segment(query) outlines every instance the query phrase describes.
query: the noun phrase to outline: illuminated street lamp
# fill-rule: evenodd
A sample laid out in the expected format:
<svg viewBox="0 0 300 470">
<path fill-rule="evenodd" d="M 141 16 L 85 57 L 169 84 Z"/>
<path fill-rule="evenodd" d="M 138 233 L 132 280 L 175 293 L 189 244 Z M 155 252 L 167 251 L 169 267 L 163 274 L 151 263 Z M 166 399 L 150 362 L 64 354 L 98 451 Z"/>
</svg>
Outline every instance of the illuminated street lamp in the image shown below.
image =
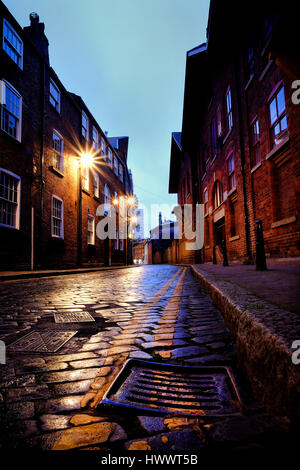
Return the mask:
<svg viewBox="0 0 300 470">
<path fill-rule="evenodd" d="M 94 158 L 92 154 L 88 152 L 82 152 L 77 159 L 78 167 L 78 266 L 81 267 L 82 265 L 82 168 L 87 168 L 88 171 L 93 164 Z M 88 172 L 88 179 L 89 177 L 89 170 Z"/>
</svg>

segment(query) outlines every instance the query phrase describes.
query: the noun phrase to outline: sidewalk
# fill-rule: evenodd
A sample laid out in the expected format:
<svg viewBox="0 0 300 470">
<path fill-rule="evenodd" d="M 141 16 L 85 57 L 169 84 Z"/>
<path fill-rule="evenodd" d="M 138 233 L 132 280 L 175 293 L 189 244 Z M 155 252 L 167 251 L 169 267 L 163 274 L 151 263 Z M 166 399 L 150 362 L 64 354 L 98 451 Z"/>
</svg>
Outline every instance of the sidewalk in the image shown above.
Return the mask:
<svg viewBox="0 0 300 470">
<path fill-rule="evenodd" d="M 86 267 L 82 268 L 62 269 L 46 270 L 22 271 L 0 271 L 0 281 L 4 281 L 21 279 L 32 278 L 39 278 L 44 277 L 65 275 L 78 274 L 93 272 L 102 271 L 106 271 L 138 267 L 138 265 L 131 265 L 125 266 L 112 266 L 106 267 L 102 266 L 90 268 Z"/>
<path fill-rule="evenodd" d="M 199 271 L 213 276 L 218 279 L 230 282 L 239 286 L 258 297 L 276 305 L 283 309 L 300 314 L 300 264 L 290 265 L 292 264 L 276 264 L 268 265 L 268 271 L 256 271 L 255 266 L 251 265 L 231 265 L 225 268 L 221 265 L 206 264 L 196 265 Z"/>
<path fill-rule="evenodd" d="M 267 271 L 260 272 L 255 270 L 255 266 L 243 265 L 233 265 L 226 267 L 210 264 L 191 265 L 192 270 L 223 315 L 225 322 L 231 333 L 235 338 L 239 365 L 245 372 L 250 380 L 255 397 L 266 406 L 269 411 L 282 411 L 299 422 L 300 418 L 300 411 L 295 406 L 295 397 L 300 397 L 300 367 L 292 359 L 295 349 L 294 342 L 300 340 L 300 297 L 299 293 L 300 275 L 300 265 L 269 265 Z"/>
</svg>

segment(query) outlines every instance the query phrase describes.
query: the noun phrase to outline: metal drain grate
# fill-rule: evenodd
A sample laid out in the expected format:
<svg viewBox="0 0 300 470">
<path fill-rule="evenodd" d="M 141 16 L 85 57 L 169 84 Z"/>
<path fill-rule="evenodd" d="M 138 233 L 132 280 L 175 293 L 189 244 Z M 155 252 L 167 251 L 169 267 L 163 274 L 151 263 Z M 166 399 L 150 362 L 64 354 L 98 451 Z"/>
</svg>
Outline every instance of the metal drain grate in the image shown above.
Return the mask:
<svg viewBox="0 0 300 470">
<path fill-rule="evenodd" d="M 205 366 L 201 367 L 183 366 L 150 362 L 134 359 L 130 359 L 125 365 L 102 400 L 102 404 L 107 405 L 122 406 L 147 411 L 163 413 L 173 413 L 186 415 L 219 416 L 238 414 L 241 408 L 241 401 L 232 373 L 228 367 L 216 366 Z"/>
</svg>

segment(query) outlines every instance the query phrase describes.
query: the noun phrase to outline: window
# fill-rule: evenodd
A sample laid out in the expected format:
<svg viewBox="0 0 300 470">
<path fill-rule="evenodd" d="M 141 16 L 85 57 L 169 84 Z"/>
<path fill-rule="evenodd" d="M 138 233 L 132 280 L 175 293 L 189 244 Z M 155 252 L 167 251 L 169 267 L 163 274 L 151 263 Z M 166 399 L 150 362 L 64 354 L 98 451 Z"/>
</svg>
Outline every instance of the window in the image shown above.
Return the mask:
<svg viewBox="0 0 300 470">
<path fill-rule="evenodd" d="M 95 245 L 95 219 L 93 215 L 89 214 L 88 213 L 88 218 L 87 237 L 87 241 L 89 245 Z"/>
<path fill-rule="evenodd" d="M 1 107 L 1 128 L 12 137 L 17 140 L 21 142 L 21 128 L 22 106 L 22 100 L 21 96 L 10 84 L 3 80 L 2 85 L 2 101 L 3 103 Z"/>
<path fill-rule="evenodd" d="M 53 132 L 53 167 L 61 172 L 63 171 L 63 150 L 64 142 L 62 137 L 55 129 Z"/>
<path fill-rule="evenodd" d="M 276 94 L 272 99 L 269 105 L 270 119 L 271 146 L 273 147 L 278 144 L 280 140 L 287 131 L 287 124 L 286 109 L 285 100 L 284 89 L 282 86 Z"/>
<path fill-rule="evenodd" d="M 119 177 L 121 182 L 125 181 L 124 180 L 124 170 L 122 165 L 120 163 L 119 165 Z"/>
<path fill-rule="evenodd" d="M 60 92 L 58 88 L 52 79 L 50 79 L 49 99 L 49 100 L 51 104 L 56 110 L 58 112 L 60 112 Z"/>
<path fill-rule="evenodd" d="M 93 126 L 93 138 L 92 145 L 94 149 L 94 150 L 98 150 L 99 142 L 99 138 L 97 129 Z"/>
<path fill-rule="evenodd" d="M 104 156 L 104 160 L 106 160 L 106 145 L 105 141 L 103 137 L 101 137 L 101 155 Z"/>
<path fill-rule="evenodd" d="M 95 197 L 99 198 L 100 190 L 100 183 L 99 176 L 97 173 L 94 175 L 93 182 L 93 193 Z"/>
<path fill-rule="evenodd" d="M 22 41 L 16 32 L 4 18 L 3 23 L 3 48 L 13 61 L 22 69 L 23 65 L 23 43 Z"/>
<path fill-rule="evenodd" d="M 82 188 L 87 191 L 89 191 L 89 167 L 87 165 L 83 165 L 82 168 Z"/>
<path fill-rule="evenodd" d="M 20 183 L 21 179 L 16 175 L 4 169 L 0 169 L 0 226 L 4 226 L 19 229 L 20 221 Z"/>
<path fill-rule="evenodd" d="M 119 240 L 119 250 L 122 251 L 124 250 L 124 240 L 125 239 L 121 238 Z"/>
<path fill-rule="evenodd" d="M 104 199 L 105 211 L 108 215 L 110 211 L 110 205 L 111 199 L 109 187 L 105 183 L 104 190 Z"/>
<path fill-rule="evenodd" d="M 232 104 L 231 95 L 231 91 L 230 87 L 229 87 L 226 93 L 225 100 L 226 98 L 226 121 L 227 133 L 228 131 L 229 133 L 233 126 Z"/>
<path fill-rule="evenodd" d="M 82 136 L 87 140 L 88 140 L 89 134 L 89 121 L 87 116 L 85 112 L 83 110 L 82 113 Z"/>
<path fill-rule="evenodd" d="M 223 201 L 223 188 L 221 182 L 217 180 L 215 183 L 214 188 L 213 194 L 214 208 L 215 209 L 221 205 Z"/>
<path fill-rule="evenodd" d="M 207 188 L 205 188 L 203 194 L 204 210 L 204 214 L 207 214 L 208 212 L 208 192 Z"/>
<path fill-rule="evenodd" d="M 252 149 L 252 165 L 253 167 L 257 165 L 261 160 L 260 143 L 260 139 L 259 122 L 257 118 L 256 118 L 252 124 L 251 129 Z"/>
<path fill-rule="evenodd" d="M 108 150 L 108 161 L 110 166 L 112 167 L 113 165 L 112 151 L 109 147 Z"/>
<path fill-rule="evenodd" d="M 216 155 L 217 153 L 217 148 L 216 129 L 216 120 L 214 119 L 212 119 L 210 127 L 211 139 L 211 155 L 213 160 Z"/>
<path fill-rule="evenodd" d="M 53 195 L 52 198 L 52 237 L 59 238 L 63 238 L 64 234 L 63 233 L 63 200 L 58 197 Z"/>
<path fill-rule="evenodd" d="M 231 152 L 227 159 L 227 166 L 229 182 L 229 190 L 235 188 L 236 181 L 235 180 L 235 171 L 234 154 L 232 153 Z"/>
<path fill-rule="evenodd" d="M 114 155 L 114 172 L 117 176 L 118 174 L 118 161 L 116 157 Z"/>
</svg>

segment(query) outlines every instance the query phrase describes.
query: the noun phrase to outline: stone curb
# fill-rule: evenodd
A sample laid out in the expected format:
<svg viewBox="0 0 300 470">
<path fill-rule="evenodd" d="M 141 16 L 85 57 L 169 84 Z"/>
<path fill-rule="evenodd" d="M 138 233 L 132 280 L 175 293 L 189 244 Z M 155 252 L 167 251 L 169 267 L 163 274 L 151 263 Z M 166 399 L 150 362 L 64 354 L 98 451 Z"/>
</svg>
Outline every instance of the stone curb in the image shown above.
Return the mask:
<svg viewBox="0 0 300 470">
<path fill-rule="evenodd" d="M 246 373 L 250 381 L 255 398 L 261 402 L 269 412 L 289 416 L 294 422 L 300 422 L 300 364 L 296 365 L 292 363 L 292 342 L 300 339 L 300 316 L 292 312 L 287 311 L 273 305 L 231 282 L 220 279 L 211 274 L 201 271 L 201 265 L 190 265 L 193 273 L 199 280 L 204 288 L 210 296 L 212 300 L 222 313 L 226 324 L 236 341 L 238 364 Z"/>
<path fill-rule="evenodd" d="M 20 272 L 13 273 L 9 274 L 0 274 L 0 281 L 14 280 L 32 278 L 37 278 L 66 275 L 81 274 L 93 272 L 107 271 L 132 268 L 137 268 L 142 265 L 129 265 L 127 266 L 113 266 L 109 267 L 81 268 L 77 268 L 65 270 L 36 271 Z"/>
</svg>

